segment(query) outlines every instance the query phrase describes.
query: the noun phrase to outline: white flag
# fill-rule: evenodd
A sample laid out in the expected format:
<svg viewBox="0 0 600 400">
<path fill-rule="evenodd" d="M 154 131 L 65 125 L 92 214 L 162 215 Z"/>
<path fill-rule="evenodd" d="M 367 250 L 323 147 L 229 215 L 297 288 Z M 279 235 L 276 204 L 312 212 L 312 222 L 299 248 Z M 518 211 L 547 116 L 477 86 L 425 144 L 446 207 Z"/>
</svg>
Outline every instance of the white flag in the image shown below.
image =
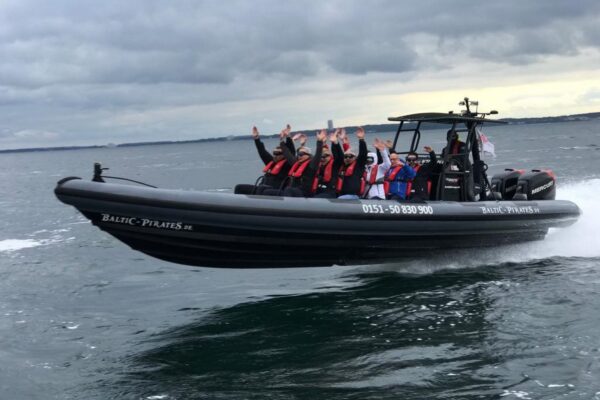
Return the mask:
<svg viewBox="0 0 600 400">
<path fill-rule="evenodd" d="M 479 129 L 478 131 L 480 139 L 480 149 L 484 154 L 488 154 L 494 156 L 492 157 L 496 157 L 494 144 L 490 142 L 486 135 L 484 135 Z"/>
</svg>

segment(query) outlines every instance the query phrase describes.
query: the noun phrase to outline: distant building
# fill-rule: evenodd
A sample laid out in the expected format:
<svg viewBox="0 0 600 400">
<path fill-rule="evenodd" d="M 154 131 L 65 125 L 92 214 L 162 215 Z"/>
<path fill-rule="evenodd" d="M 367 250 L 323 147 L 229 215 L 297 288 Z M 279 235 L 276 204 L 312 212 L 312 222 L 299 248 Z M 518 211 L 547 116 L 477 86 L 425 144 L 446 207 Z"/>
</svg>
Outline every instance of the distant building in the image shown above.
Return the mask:
<svg viewBox="0 0 600 400">
<path fill-rule="evenodd" d="M 334 125 L 332 120 L 328 120 L 327 123 L 328 129 L 329 131 L 333 131 L 334 129 Z"/>
</svg>

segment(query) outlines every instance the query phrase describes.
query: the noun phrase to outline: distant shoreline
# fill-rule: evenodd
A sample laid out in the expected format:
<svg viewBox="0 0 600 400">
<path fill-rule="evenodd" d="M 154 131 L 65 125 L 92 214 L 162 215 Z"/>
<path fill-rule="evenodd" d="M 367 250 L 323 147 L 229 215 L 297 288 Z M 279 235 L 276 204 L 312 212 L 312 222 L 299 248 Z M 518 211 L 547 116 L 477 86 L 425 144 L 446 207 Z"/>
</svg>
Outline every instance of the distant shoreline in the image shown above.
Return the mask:
<svg viewBox="0 0 600 400">
<path fill-rule="evenodd" d="M 52 151 L 77 150 L 89 149 L 112 148 L 130 147 L 160 145 L 175 144 L 203 143 L 208 142 L 219 142 L 243 140 L 248 140 L 252 139 L 252 135 L 229 135 L 231 136 L 188 140 L 160 141 L 153 141 L 100 145 L 72 146 L 45 147 L 29 148 L 8 149 L 0 150 L 0 154 L 5 153 L 39 152 Z M 600 112 L 550 117 L 528 118 L 505 118 L 500 120 L 507 122 L 510 125 L 520 125 L 546 123 L 555 123 L 600 120 Z M 396 131 L 398 123 L 388 124 L 364 125 L 365 130 L 369 133 L 385 132 Z M 269 138 L 274 138 L 279 135 L 262 135 L 262 137 Z M 304 131 L 310 135 L 317 130 L 313 129 Z M 352 131 L 353 128 L 346 128 Z"/>
</svg>

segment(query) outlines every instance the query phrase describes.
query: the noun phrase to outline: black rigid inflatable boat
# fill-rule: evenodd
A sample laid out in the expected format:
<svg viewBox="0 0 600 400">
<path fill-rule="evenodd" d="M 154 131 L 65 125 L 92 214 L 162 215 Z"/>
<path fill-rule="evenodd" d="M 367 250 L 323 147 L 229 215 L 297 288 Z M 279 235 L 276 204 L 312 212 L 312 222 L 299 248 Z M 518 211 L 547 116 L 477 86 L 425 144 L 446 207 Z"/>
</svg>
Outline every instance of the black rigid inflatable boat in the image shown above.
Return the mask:
<svg viewBox="0 0 600 400">
<path fill-rule="evenodd" d="M 550 227 L 566 226 L 575 222 L 579 215 L 579 208 L 569 201 L 507 201 L 461 202 L 436 201 L 420 203 L 401 203 L 394 201 L 291 198 L 145 188 L 128 185 L 87 181 L 68 177 L 58 183 L 55 193 L 62 202 L 74 206 L 97 226 L 133 248 L 160 259 L 195 266 L 244 268 L 261 267 L 296 267 L 383 263 L 401 258 L 428 255 L 431 251 L 448 248 L 491 246 L 543 238 Z"/>
<path fill-rule="evenodd" d="M 416 151 L 419 144 L 421 124 L 427 122 L 453 125 L 451 130 L 468 132 L 465 149 L 461 154 L 444 154 L 438 162 L 441 168 L 432 197 L 436 200 L 420 202 L 401 202 L 390 200 L 351 200 L 281 197 L 162 189 L 104 182 L 99 164 L 92 182 L 72 177 L 58 181 L 55 193 L 59 200 L 76 208 L 95 225 L 135 249 L 157 258 L 186 265 L 230 268 L 297 267 L 386 263 L 403 258 L 422 257 L 442 249 L 490 246 L 543 239 L 549 228 L 569 226 L 578 220 L 580 209 L 570 201 L 554 200 L 556 184 L 552 172 L 508 170 L 488 180 L 485 166 L 475 149 L 478 135 L 476 128 L 485 122 L 501 122 L 484 119 L 486 114 L 469 111 L 470 100 L 466 99 L 467 111 L 459 115 L 433 113 L 417 114 L 389 119 L 400 122 L 394 143 L 394 148 L 401 132 L 409 130 L 414 133 L 410 151 Z M 404 122 L 414 122 L 416 127 L 406 128 Z"/>
</svg>

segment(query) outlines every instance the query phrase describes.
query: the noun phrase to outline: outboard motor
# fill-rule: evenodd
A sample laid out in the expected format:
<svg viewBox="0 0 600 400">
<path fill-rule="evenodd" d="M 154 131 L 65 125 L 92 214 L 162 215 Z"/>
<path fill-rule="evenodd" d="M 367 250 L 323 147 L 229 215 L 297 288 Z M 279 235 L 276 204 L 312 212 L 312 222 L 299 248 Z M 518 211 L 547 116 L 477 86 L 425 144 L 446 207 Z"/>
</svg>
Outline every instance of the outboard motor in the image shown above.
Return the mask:
<svg viewBox="0 0 600 400">
<path fill-rule="evenodd" d="M 521 175 L 518 181 L 516 192 L 512 200 L 554 200 L 556 195 L 556 183 L 555 176 L 552 170 L 531 170 L 533 171 Z"/>
<path fill-rule="evenodd" d="M 514 196 L 517 192 L 517 188 L 519 179 L 526 170 L 505 169 L 504 172 L 496 174 L 492 177 L 491 184 L 491 188 L 492 192 L 495 192 L 494 198 L 498 199 L 507 200 L 512 200 Z"/>
</svg>

